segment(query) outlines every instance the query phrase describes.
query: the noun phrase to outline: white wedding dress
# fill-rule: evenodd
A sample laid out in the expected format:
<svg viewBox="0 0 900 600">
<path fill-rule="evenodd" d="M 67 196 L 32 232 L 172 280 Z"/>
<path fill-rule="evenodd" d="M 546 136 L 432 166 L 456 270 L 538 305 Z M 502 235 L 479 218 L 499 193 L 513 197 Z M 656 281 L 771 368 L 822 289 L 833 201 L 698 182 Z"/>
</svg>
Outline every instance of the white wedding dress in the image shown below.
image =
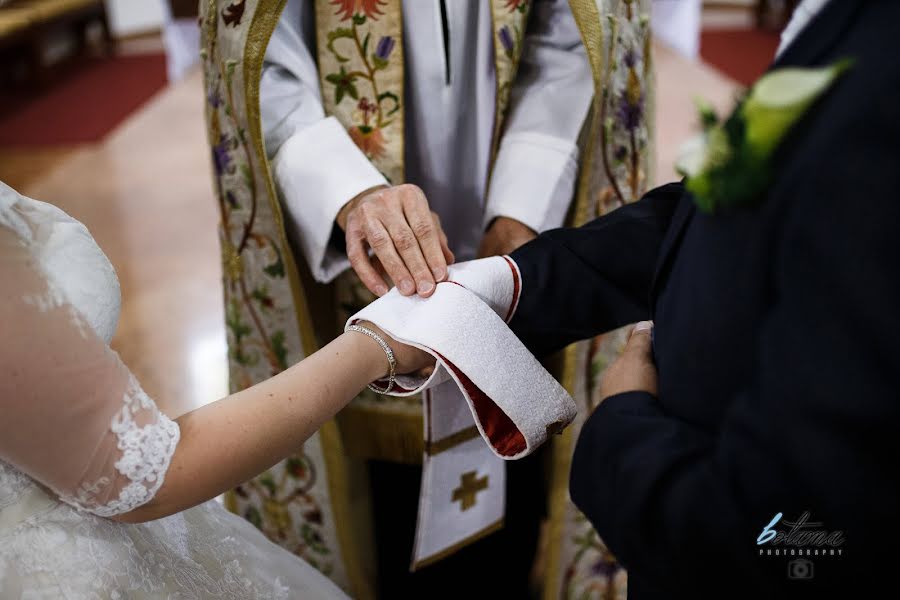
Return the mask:
<svg viewBox="0 0 900 600">
<path fill-rule="evenodd" d="M 126 512 L 150 500 L 162 484 L 180 436 L 178 425 L 161 413 L 109 346 L 119 315 L 119 286 L 114 270 L 84 226 L 53 206 L 25 198 L 0 182 L 0 598 L 99 598 L 245 599 L 258 598 L 346 598 L 343 593 L 315 569 L 269 541 L 252 526 L 212 501 L 169 517 L 144 524 L 124 524 L 104 518 Z"/>
</svg>

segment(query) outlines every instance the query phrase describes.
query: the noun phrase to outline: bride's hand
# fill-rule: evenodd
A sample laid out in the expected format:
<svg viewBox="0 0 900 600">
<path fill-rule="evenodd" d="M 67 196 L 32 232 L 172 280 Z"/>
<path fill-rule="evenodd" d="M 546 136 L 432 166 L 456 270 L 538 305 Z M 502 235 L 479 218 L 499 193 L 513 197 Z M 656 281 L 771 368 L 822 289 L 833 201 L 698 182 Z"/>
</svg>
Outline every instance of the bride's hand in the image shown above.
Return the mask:
<svg viewBox="0 0 900 600">
<path fill-rule="evenodd" d="M 396 374 L 406 374 L 420 371 L 432 367 L 435 362 L 435 358 L 426 352 L 416 347 L 403 344 L 394 339 L 382 330 L 370 322 L 364 321 L 359 324 L 373 331 L 379 335 L 388 343 L 392 350 L 397 363 L 396 370 Z"/>
</svg>

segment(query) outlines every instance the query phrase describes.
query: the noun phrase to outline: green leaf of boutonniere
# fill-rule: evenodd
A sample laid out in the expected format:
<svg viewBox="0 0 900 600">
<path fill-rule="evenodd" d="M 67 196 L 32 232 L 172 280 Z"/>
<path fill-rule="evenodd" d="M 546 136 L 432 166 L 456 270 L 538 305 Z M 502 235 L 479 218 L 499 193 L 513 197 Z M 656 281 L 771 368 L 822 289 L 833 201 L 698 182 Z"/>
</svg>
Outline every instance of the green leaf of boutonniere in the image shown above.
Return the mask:
<svg viewBox="0 0 900 600">
<path fill-rule="evenodd" d="M 722 208 L 745 206 L 759 198 L 771 181 L 771 158 L 792 127 L 805 115 L 808 110 L 853 63 L 847 59 L 829 66 L 816 69 L 788 68 L 771 71 L 754 84 L 729 118 L 723 124 L 709 105 L 700 103 L 699 110 L 703 132 L 683 146 L 676 169 L 686 178 L 686 187 L 692 194 L 699 209 L 710 214 Z"/>
</svg>

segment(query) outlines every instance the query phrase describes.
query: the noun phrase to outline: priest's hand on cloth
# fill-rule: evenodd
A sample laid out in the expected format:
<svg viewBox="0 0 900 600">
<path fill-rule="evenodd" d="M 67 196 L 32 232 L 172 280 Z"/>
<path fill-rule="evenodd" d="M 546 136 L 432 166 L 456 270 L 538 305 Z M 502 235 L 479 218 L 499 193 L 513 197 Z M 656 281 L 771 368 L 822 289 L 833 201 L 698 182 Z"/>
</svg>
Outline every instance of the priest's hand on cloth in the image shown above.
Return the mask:
<svg viewBox="0 0 900 600">
<path fill-rule="evenodd" d="M 514 219 L 500 216 L 493 220 L 486 231 L 479 248 L 479 258 L 509 254 L 521 246 L 534 239 L 537 235 L 535 231 L 526 225 Z"/>
<path fill-rule="evenodd" d="M 618 358 L 604 371 L 600 385 L 600 393 L 601 401 L 609 397 L 628 392 L 642 391 L 657 396 L 657 372 L 652 353 L 652 341 L 653 323 L 649 321 L 644 321 L 635 325 L 624 349 Z"/>
<path fill-rule="evenodd" d="M 380 186 L 363 192 L 348 202 L 337 215 L 336 222 L 345 233 L 347 256 L 352 267 L 364 285 L 375 295 L 382 296 L 389 291 L 388 278 L 394 282 L 402 295 L 407 296 L 417 293 L 425 298 L 434 293 L 436 283 L 446 280 L 448 264 L 454 262 L 454 256 L 450 249 L 438 215 L 430 210 L 427 199 L 421 189 L 414 185 L 404 184 L 390 187 Z M 374 256 L 370 256 L 369 249 L 373 250 Z"/>
</svg>

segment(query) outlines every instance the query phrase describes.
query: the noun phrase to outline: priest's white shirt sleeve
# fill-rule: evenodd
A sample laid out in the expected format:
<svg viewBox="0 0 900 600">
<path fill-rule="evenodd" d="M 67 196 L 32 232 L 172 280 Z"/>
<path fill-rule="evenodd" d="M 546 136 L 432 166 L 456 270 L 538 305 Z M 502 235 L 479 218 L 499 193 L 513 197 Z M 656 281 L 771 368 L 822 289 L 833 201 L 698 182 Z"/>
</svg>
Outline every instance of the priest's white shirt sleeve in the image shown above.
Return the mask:
<svg viewBox="0 0 900 600">
<path fill-rule="evenodd" d="M 574 191 L 578 162 L 578 137 L 586 116 L 593 93 L 591 70 L 575 19 L 566 0 L 535 1 L 526 34 L 519 70 L 511 91 L 510 105 L 488 191 L 484 225 L 501 216 L 516 219 L 537 232 L 562 226 Z"/>
<path fill-rule="evenodd" d="M 321 100 L 316 60 L 311 52 L 315 21 L 312 2 L 289 0 L 267 48 L 261 79 L 261 115 L 267 152 L 272 160 L 273 177 L 284 209 L 289 232 L 302 250 L 313 275 L 319 282 L 328 282 L 349 266 L 346 256 L 329 245 L 334 221 L 342 206 L 356 195 L 370 188 L 387 183 L 385 179 L 353 142 L 341 124 L 333 117 L 326 118 Z"/>
</svg>

